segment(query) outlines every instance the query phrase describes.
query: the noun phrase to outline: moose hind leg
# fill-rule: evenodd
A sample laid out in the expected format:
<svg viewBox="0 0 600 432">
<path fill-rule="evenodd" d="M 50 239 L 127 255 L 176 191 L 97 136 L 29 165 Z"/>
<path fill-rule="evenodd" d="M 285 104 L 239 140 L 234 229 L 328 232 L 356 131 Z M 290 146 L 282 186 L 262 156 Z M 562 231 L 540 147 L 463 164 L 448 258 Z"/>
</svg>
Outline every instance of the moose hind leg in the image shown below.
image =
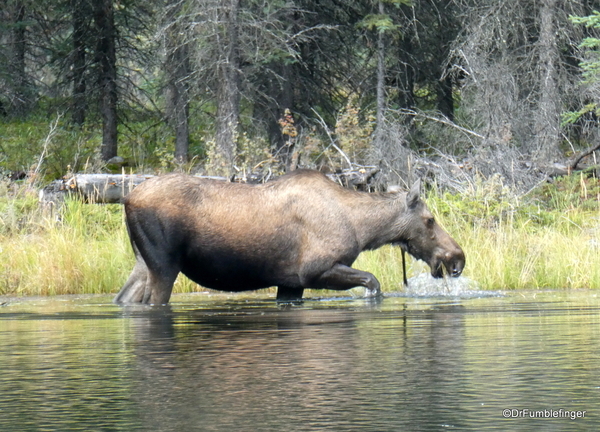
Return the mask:
<svg viewBox="0 0 600 432">
<path fill-rule="evenodd" d="M 165 304 L 169 301 L 174 283 L 179 271 L 174 269 L 161 272 L 150 270 L 141 255 L 137 253 L 137 261 L 127 281 L 113 300 L 117 304 L 130 304 L 134 303 L 153 304 Z"/>
<path fill-rule="evenodd" d="M 174 283 L 181 269 L 180 255 L 177 253 L 178 245 L 177 241 L 164 222 L 158 215 L 152 212 L 138 212 L 135 208 L 131 210 L 126 209 L 126 222 L 132 245 L 139 265 L 145 269 L 145 283 L 140 282 L 143 278 L 139 278 L 140 283 L 135 287 L 139 289 L 134 298 L 135 302 L 155 305 L 168 303 L 171 295 Z M 129 279 L 133 279 L 134 273 Z"/>
<path fill-rule="evenodd" d="M 138 256 L 136 263 L 128 279 L 114 299 L 113 302 L 117 304 L 132 303 L 141 303 L 143 300 L 148 278 L 148 273 L 149 271 L 141 256 Z"/>
<path fill-rule="evenodd" d="M 323 273 L 315 279 L 313 285 L 318 288 L 337 290 L 344 290 L 359 286 L 367 288 L 366 297 L 374 297 L 382 295 L 379 282 L 373 274 L 352 268 L 342 264 L 337 264 Z"/>
<path fill-rule="evenodd" d="M 173 286 L 179 272 L 179 270 L 171 270 L 159 273 L 150 270 L 148 274 L 148 279 L 142 302 L 146 304 L 159 305 L 168 304 L 172 292 Z"/>
</svg>

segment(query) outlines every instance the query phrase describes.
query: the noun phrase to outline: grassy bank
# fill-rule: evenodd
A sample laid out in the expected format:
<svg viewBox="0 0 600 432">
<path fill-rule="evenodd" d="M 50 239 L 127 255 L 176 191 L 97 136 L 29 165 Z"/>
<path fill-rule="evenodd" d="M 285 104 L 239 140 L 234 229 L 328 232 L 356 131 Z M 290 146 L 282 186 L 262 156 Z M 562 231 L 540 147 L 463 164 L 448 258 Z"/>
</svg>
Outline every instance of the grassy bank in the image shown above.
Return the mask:
<svg viewBox="0 0 600 432">
<path fill-rule="evenodd" d="M 462 246 L 467 256 L 466 276 L 476 281 L 483 289 L 600 288 L 600 186 L 597 180 L 573 177 L 551 185 L 546 185 L 519 199 L 512 197 L 502 185 L 490 181 L 476 185 L 460 196 L 433 192 L 428 193 L 427 202 L 439 221 Z M 92 205 L 73 200 L 67 201 L 59 213 L 46 215 L 38 208 L 36 190 L 5 182 L 0 184 L 0 295 L 49 295 L 73 293 L 115 293 L 127 278 L 134 262 L 123 221 L 122 207 L 118 205 Z M 362 254 L 355 266 L 373 272 L 380 280 L 385 291 L 402 290 L 401 255 L 397 248 L 385 247 L 377 251 Z M 188 292 L 201 289 L 183 277 L 179 277 L 175 292 Z M 428 271 L 427 265 L 409 259 L 409 276 Z"/>
<path fill-rule="evenodd" d="M 600 184 L 596 178 L 588 179 L 577 175 L 549 184 L 544 184 L 524 197 L 516 198 L 498 181 L 493 180 L 474 185 L 462 195 L 455 195 L 430 192 L 427 199 L 428 205 L 444 228 L 455 238 L 465 251 L 467 260 L 464 275 L 476 281 L 483 289 L 600 288 Z M 401 287 L 400 252 L 392 248 L 385 248 L 380 251 L 362 254 L 355 266 L 377 273 L 383 285 L 389 289 Z M 411 263 L 410 274 L 428 271 L 424 263 Z"/>
<path fill-rule="evenodd" d="M 600 243 L 583 230 L 576 228 L 564 230 L 564 224 L 546 226 L 532 230 L 522 224 L 515 225 L 503 224 L 492 230 L 462 222 L 455 224 L 443 222 L 447 229 L 465 250 L 467 261 L 464 276 L 474 280 L 484 289 L 592 288 L 600 288 Z M 386 247 L 379 251 L 365 253 L 359 257 L 356 267 L 373 272 L 378 276 L 383 286 L 389 289 L 400 289 L 402 281 L 400 252 L 394 248 Z M 426 264 L 412 261 L 409 267 L 409 277 L 417 273 L 428 272 Z"/>
<path fill-rule="evenodd" d="M 0 295 L 42 295 L 115 293 L 126 279 L 134 264 L 134 260 L 123 220 L 123 207 L 118 204 L 100 205 L 86 204 L 78 200 L 67 200 L 59 212 L 50 213 L 42 211 L 38 206 L 36 192 L 25 188 L 10 192 L 5 188 L 0 193 L 0 212 L 2 216 L 0 228 L 0 250 L 2 257 L 0 261 Z M 179 279 L 176 289 L 181 292 L 190 292 L 199 288 L 184 277 Z"/>
</svg>

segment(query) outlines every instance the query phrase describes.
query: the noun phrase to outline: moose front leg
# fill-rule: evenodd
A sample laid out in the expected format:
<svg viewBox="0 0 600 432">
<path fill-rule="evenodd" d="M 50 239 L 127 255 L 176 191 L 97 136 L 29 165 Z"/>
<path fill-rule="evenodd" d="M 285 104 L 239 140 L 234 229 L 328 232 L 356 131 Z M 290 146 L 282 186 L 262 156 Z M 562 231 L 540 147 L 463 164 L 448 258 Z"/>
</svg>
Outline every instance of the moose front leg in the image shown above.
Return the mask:
<svg viewBox="0 0 600 432">
<path fill-rule="evenodd" d="M 370 273 L 352 268 L 342 264 L 336 264 L 330 269 L 326 271 L 314 280 L 312 285 L 316 288 L 339 290 L 344 290 L 359 286 L 364 286 L 367 290 L 365 297 L 375 297 L 381 295 L 380 284 L 374 275 Z"/>
<path fill-rule="evenodd" d="M 304 288 L 292 288 L 284 286 L 278 286 L 276 300 L 285 302 L 296 301 L 301 301 L 303 296 Z"/>
</svg>

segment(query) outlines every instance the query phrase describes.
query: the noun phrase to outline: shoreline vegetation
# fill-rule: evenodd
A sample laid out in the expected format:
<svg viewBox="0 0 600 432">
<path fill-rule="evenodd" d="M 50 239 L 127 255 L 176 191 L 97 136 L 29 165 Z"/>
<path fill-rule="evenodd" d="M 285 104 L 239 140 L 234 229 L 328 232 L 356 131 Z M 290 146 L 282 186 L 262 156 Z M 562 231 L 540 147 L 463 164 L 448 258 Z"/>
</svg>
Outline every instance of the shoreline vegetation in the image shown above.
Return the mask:
<svg viewBox="0 0 600 432">
<path fill-rule="evenodd" d="M 388 184 L 410 185 L 418 177 L 430 186 L 425 199 L 440 222 L 466 251 L 465 275 L 484 289 L 600 288 L 600 185 L 600 140 L 600 13 L 594 9 L 598 2 L 468 1 L 290 2 L 73 2 L 7 2 L 0 17 L 0 172 L 0 294 L 23 295 L 78 293 L 116 293 L 126 280 L 134 261 L 119 205 L 89 205 L 70 199 L 54 217 L 40 211 L 36 196 L 40 187 L 69 174 L 184 172 L 230 178 L 262 173 L 267 179 L 300 166 L 329 171 L 376 168 L 379 172 L 368 186 L 380 191 Z M 402 290 L 401 251 L 386 248 L 361 255 L 355 266 L 375 273 L 386 292 Z M 176 285 L 176 292 L 194 291 L 198 288 L 182 276 Z M 428 271 L 427 266 L 408 261 L 410 275 Z"/>
<path fill-rule="evenodd" d="M 462 246 L 468 258 L 464 275 L 473 280 L 484 290 L 600 288 L 600 182 L 595 178 L 578 174 L 542 184 L 525 196 L 516 198 L 497 177 L 472 184 L 466 193 L 459 195 L 433 188 L 426 193 L 425 200 L 440 223 Z M 44 212 L 38 204 L 37 189 L 27 185 L 26 181 L 14 182 L 3 179 L 0 183 L 0 276 L 0 295 L 27 296 L 73 294 L 115 294 L 126 280 L 135 262 L 124 225 L 123 210 L 121 204 L 87 204 L 77 199 L 67 199 L 59 212 L 52 215 Z M 373 273 L 381 281 L 383 292 L 399 292 L 403 290 L 400 248 L 388 247 L 361 254 L 354 266 Z M 206 290 L 180 275 L 174 289 L 175 294 Z M 408 258 L 408 277 L 430 271 L 425 264 Z"/>
</svg>

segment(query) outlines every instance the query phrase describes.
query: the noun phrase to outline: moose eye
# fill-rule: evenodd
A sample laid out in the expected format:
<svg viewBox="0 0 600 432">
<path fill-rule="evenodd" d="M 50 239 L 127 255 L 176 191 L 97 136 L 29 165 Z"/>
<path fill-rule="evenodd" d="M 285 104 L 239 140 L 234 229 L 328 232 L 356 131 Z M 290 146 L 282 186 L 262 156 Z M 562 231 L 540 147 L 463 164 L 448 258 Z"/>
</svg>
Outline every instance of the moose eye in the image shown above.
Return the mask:
<svg viewBox="0 0 600 432">
<path fill-rule="evenodd" d="M 434 218 L 428 218 L 426 222 L 428 228 L 432 228 L 434 224 Z"/>
</svg>

